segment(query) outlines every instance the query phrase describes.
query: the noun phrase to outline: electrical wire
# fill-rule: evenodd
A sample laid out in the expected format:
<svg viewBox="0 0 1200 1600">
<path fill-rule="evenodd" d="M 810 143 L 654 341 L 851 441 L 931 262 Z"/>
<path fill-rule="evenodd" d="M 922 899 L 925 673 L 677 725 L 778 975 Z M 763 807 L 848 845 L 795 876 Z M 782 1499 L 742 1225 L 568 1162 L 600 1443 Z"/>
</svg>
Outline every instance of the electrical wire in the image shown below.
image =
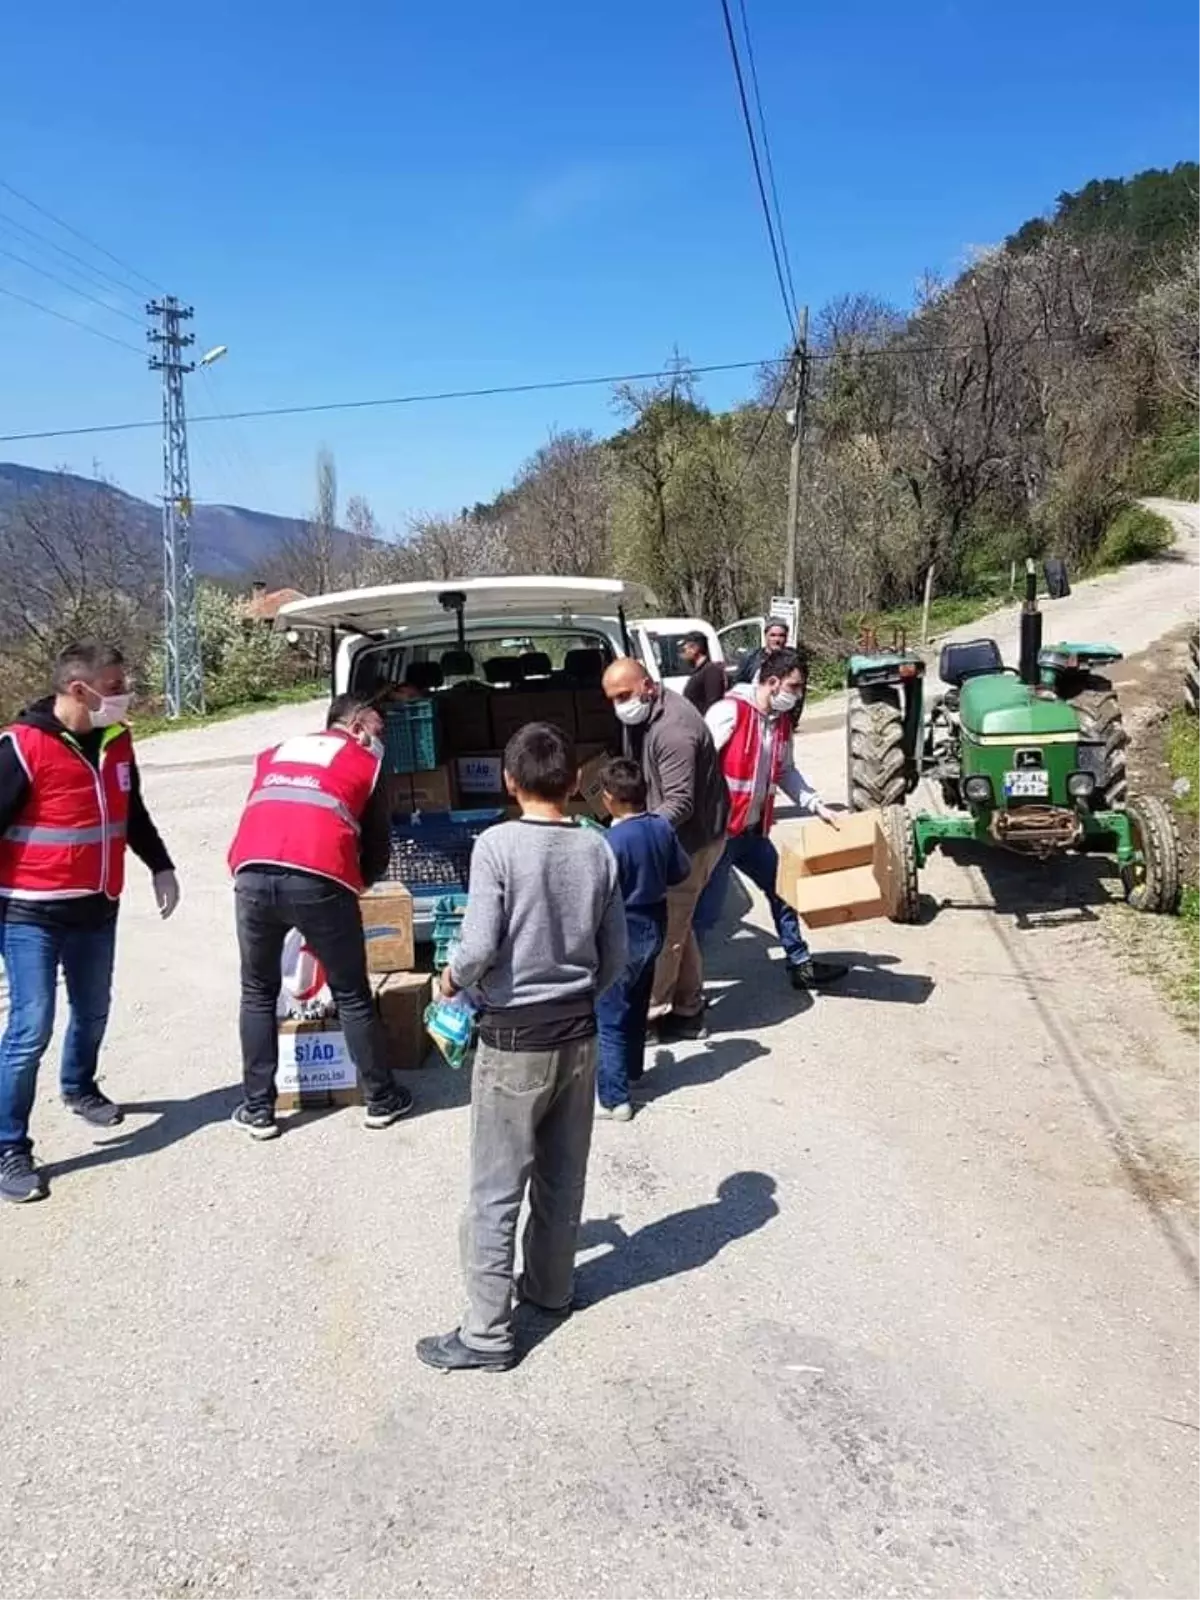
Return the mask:
<svg viewBox="0 0 1200 1600">
<path fill-rule="evenodd" d="M 119 267 L 127 274 L 142 281 L 158 293 L 163 288 L 130 264 L 48 209 L 19 190 L 5 179 L 0 178 L 0 187 L 10 194 L 78 239 Z"/>
<path fill-rule="evenodd" d="M 567 390 L 576 388 L 610 386 L 620 383 L 649 381 L 678 375 L 678 368 L 663 368 L 647 371 L 423 393 L 349 401 L 266 408 L 193 415 L 188 418 L 189 426 L 215 422 L 227 422 L 412 405 L 439 402 Z M 162 427 L 160 418 L 0 436 L 0 444 L 135 431 Z M 761 358 L 749 361 L 690 366 L 687 371 L 697 375 L 749 370 L 764 364 Z"/>
<path fill-rule="evenodd" d="M 728 0 L 720 0 L 728 44 L 732 61 L 743 120 L 749 144 L 756 184 L 764 217 L 778 285 L 788 321 L 789 334 L 794 334 L 797 319 L 795 309 L 790 297 L 770 205 L 747 95 L 744 77 Z"/>
<path fill-rule="evenodd" d="M 741 24 L 746 46 L 747 60 L 762 146 L 764 161 L 790 298 L 794 327 L 798 303 L 787 245 L 769 141 L 752 39 L 747 12 L 746 0 L 738 0 Z"/>
<path fill-rule="evenodd" d="M 56 310 L 0 284 L 0 293 L 46 314 L 129 351 L 140 357 L 145 355 L 145 351 L 124 340 L 109 334 L 63 312 Z M 47 435 L 29 435 L 24 437 L 51 437 L 62 436 L 51 433 Z"/>
<path fill-rule="evenodd" d="M 0 255 L 17 263 L 78 295 L 111 314 L 121 316 L 138 326 L 142 325 L 141 320 L 123 309 L 112 305 L 86 290 L 72 284 L 66 279 L 16 253 L 0 247 Z"/>
<path fill-rule="evenodd" d="M 762 419 L 759 429 L 749 450 L 734 487 L 734 493 L 741 486 L 761 445 L 789 381 L 794 373 L 798 352 L 793 352 L 772 399 Z"/>
<path fill-rule="evenodd" d="M 75 253 L 6 212 L 0 211 L 0 227 L 11 231 L 15 229 L 27 238 L 59 254 L 76 265 L 70 270 L 86 269 L 80 276 L 86 275 L 93 285 L 108 289 L 115 288 L 123 294 L 132 296 L 135 303 L 140 306 L 144 297 L 125 281 L 106 272 Z"/>
</svg>

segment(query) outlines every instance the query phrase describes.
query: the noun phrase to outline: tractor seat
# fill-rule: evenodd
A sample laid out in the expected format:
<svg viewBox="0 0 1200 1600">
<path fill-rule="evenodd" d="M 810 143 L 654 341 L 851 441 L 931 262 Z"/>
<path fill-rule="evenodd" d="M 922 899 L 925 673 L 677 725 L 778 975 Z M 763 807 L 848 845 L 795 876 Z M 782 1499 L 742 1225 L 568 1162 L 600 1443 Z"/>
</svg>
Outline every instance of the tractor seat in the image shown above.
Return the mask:
<svg viewBox="0 0 1200 1600">
<path fill-rule="evenodd" d="M 1005 669 L 999 649 L 994 640 L 985 638 L 961 643 L 951 643 L 942 647 L 939 659 L 939 678 L 952 689 L 959 689 L 971 678 L 1002 673 Z"/>
</svg>

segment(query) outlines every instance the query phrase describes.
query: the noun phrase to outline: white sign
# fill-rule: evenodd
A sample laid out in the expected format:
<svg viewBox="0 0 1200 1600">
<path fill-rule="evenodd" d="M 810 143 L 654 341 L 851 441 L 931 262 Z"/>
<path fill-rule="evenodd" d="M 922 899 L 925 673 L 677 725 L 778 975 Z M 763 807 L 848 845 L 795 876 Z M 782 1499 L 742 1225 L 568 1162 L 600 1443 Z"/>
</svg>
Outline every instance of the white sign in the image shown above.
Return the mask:
<svg viewBox="0 0 1200 1600">
<path fill-rule="evenodd" d="M 494 754 L 459 757 L 456 763 L 458 786 L 461 794 L 494 795 L 503 792 L 503 756 Z"/>
<path fill-rule="evenodd" d="M 278 1038 L 279 1050 L 276 1088 L 279 1093 L 313 1093 L 355 1088 L 357 1081 L 356 1067 L 350 1057 L 342 1030 L 335 1028 L 317 1030 L 281 1031 Z"/>
<path fill-rule="evenodd" d="M 788 628 L 789 643 L 794 644 L 796 638 L 798 625 L 798 603 L 795 598 L 773 597 L 770 606 L 770 620 L 778 620 L 784 622 Z"/>
</svg>

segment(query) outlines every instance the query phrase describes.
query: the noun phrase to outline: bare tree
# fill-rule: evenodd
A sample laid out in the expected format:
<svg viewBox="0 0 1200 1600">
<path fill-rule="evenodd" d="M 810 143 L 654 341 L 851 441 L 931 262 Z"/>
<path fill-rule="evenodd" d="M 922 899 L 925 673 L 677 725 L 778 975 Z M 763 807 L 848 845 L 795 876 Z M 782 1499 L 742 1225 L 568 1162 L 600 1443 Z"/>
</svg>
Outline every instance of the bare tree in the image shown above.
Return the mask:
<svg viewBox="0 0 1200 1600">
<path fill-rule="evenodd" d="M 346 543 L 338 528 L 337 504 L 338 498 L 336 464 L 331 452 L 322 446 L 316 457 L 316 502 L 309 519 L 297 533 L 281 542 L 271 566 L 272 575 L 283 586 L 295 588 L 308 595 L 317 595 L 337 588 L 344 573 Z"/>
</svg>

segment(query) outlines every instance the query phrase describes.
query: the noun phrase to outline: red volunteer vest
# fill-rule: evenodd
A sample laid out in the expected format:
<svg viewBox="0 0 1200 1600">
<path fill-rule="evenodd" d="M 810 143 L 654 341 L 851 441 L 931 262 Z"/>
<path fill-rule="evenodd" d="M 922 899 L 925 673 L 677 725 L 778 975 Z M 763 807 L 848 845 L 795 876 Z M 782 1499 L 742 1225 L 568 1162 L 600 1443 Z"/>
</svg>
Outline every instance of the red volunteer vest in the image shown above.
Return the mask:
<svg viewBox="0 0 1200 1600">
<path fill-rule="evenodd" d="M 364 887 L 359 857 L 360 822 L 380 772 L 380 761 L 343 730 L 332 731 L 290 739 L 258 756 L 255 779 L 227 860 L 233 873 L 249 865 L 275 865 L 315 873 L 360 894 Z"/>
<path fill-rule="evenodd" d="M 730 812 L 726 833 L 732 836 L 741 835 L 747 828 L 763 741 L 764 720 L 755 707 L 739 696 L 728 696 L 737 710 L 734 733 L 721 752 L 721 762 L 730 798 Z M 792 732 L 790 718 L 776 717 L 765 724 L 771 743 L 770 764 L 767 791 L 760 820 L 763 832 L 769 833 L 773 820 L 776 787 L 781 777 Z"/>
<path fill-rule="evenodd" d="M 11 740 L 30 780 L 30 794 L 21 812 L 0 838 L 0 898 L 34 900 L 77 898 L 100 893 L 115 901 L 123 891 L 126 839 L 133 754 L 130 730 L 122 724 L 105 730 L 97 769 L 92 766 L 69 732 L 57 733 L 19 723 L 4 730 L 3 736 Z"/>
</svg>

